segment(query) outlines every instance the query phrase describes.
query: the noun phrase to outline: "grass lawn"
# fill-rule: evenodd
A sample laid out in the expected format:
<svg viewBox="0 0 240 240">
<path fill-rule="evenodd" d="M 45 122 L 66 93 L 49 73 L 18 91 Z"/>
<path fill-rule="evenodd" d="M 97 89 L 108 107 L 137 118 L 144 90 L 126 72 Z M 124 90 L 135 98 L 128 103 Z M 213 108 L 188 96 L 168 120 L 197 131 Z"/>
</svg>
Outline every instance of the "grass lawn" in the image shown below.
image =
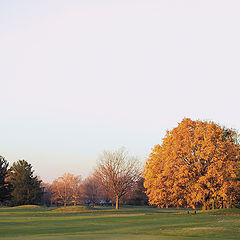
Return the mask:
<svg viewBox="0 0 240 240">
<path fill-rule="evenodd" d="M 240 209 L 234 209 L 215 210 L 206 212 L 198 211 L 197 214 L 192 213 L 188 214 L 186 210 L 166 209 L 160 209 L 149 207 L 130 207 L 124 206 L 118 212 L 111 208 L 100 208 L 90 209 L 73 207 L 66 210 L 62 209 L 46 208 L 30 206 L 31 207 L 0 208 L 0 239 L 12 239 L 17 240 L 32 239 L 37 240 L 70 239 L 135 239 L 139 240 L 144 239 L 164 239 L 168 240 L 183 239 L 240 239 Z"/>
</svg>

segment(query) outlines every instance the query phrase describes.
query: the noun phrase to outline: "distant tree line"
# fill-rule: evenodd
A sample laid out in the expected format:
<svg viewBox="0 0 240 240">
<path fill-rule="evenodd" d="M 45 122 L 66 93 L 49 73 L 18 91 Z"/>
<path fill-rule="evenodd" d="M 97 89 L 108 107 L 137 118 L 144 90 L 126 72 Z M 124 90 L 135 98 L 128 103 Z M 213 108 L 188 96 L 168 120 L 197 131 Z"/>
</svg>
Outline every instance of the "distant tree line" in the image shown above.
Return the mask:
<svg viewBox="0 0 240 240">
<path fill-rule="evenodd" d="M 139 163 L 137 159 L 129 156 L 124 148 L 110 152 L 105 151 L 102 155 L 93 173 L 83 180 L 81 176 L 76 176 L 70 173 L 66 173 L 54 180 L 51 184 L 42 182 L 38 177 L 34 175 L 34 171 L 30 163 L 24 160 L 20 160 L 16 162 L 10 167 L 8 162 L 4 157 L 0 157 L 0 204 L 13 206 L 15 205 L 40 204 L 49 206 L 54 205 L 70 205 L 85 204 L 93 206 L 100 204 L 105 206 L 112 205 L 116 205 L 117 210 L 120 203 L 138 205 L 142 205 L 147 204 L 147 197 L 144 191 L 143 184 L 143 180 Z"/>
<path fill-rule="evenodd" d="M 82 181 L 81 176 L 74 176 L 73 174 L 67 173 L 56 179 L 53 182 L 49 189 L 51 193 L 51 200 L 53 204 L 61 204 L 65 206 L 71 204 L 75 205 L 78 204 L 87 204 L 93 206 L 97 204 L 105 205 L 115 205 L 117 210 L 120 203 L 139 205 L 147 204 L 147 197 L 144 191 L 142 173 L 139 162 L 136 158 L 129 156 L 125 149 L 122 148 L 116 151 L 105 151 L 101 156 L 93 173 L 84 180 Z"/>
</svg>

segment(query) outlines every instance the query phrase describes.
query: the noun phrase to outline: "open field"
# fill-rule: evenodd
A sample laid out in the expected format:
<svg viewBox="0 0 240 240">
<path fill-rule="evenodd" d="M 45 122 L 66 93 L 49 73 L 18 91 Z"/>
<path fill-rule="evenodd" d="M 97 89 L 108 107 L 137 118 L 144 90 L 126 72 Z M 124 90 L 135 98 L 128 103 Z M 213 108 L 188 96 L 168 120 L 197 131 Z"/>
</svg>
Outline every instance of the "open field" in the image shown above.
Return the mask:
<svg viewBox="0 0 240 240">
<path fill-rule="evenodd" d="M 0 208 L 0 239 L 32 239 L 36 240 L 71 239 L 136 239 L 164 239 L 168 240 L 179 239 L 240 239 L 240 209 L 235 209 L 215 210 L 207 212 L 198 211 L 197 214 L 192 213 L 188 214 L 186 210 L 166 209 L 160 209 L 148 207 L 122 207 L 118 212 L 111 208 L 97 208 L 88 210 L 84 208 L 71 208 L 66 211 L 62 210 L 60 211 L 53 208 L 32 207 L 24 208 Z"/>
</svg>

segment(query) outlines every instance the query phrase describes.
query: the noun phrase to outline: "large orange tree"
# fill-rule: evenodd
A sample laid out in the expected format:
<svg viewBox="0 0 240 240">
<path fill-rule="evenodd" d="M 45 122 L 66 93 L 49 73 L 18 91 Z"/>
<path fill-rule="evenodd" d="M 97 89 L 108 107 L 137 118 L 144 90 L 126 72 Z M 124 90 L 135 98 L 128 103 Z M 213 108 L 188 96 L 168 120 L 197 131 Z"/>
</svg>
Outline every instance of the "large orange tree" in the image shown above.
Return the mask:
<svg viewBox="0 0 240 240">
<path fill-rule="evenodd" d="M 146 192 L 149 198 L 149 203 L 161 207 L 167 207 L 171 206 L 182 207 L 190 207 L 195 208 L 200 206 L 204 209 L 230 207 L 234 201 L 238 200 L 239 191 L 238 187 L 239 183 L 236 179 L 236 174 L 239 168 L 240 156 L 238 137 L 237 133 L 230 129 L 224 128 L 213 122 L 201 121 L 194 121 L 185 117 L 179 125 L 171 131 L 167 131 L 161 145 L 155 146 L 146 163 L 144 173 Z"/>
</svg>

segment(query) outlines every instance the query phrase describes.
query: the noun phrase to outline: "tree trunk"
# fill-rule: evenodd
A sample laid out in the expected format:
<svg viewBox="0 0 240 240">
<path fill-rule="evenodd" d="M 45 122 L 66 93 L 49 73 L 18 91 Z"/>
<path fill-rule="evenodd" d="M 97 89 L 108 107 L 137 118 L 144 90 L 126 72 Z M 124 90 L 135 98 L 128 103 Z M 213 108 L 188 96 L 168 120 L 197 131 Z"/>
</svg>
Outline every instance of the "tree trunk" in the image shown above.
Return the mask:
<svg viewBox="0 0 240 240">
<path fill-rule="evenodd" d="M 232 208 L 232 200 L 231 199 L 227 201 L 227 208 Z"/>
<path fill-rule="evenodd" d="M 212 200 L 212 209 L 216 208 L 215 207 L 214 200 Z"/>
<path fill-rule="evenodd" d="M 66 202 L 64 202 L 64 207 L 66 207 Z"/>
<path fill-rule="evenodd" d="M 206 210 L 206 202 L 203 202 L 202 210 Z"/>
<path fill-rule="evenodd" d="M 119 208 L 119 196 L 116 196 L 116 210 L 120 209 Z"/>
</svg>

